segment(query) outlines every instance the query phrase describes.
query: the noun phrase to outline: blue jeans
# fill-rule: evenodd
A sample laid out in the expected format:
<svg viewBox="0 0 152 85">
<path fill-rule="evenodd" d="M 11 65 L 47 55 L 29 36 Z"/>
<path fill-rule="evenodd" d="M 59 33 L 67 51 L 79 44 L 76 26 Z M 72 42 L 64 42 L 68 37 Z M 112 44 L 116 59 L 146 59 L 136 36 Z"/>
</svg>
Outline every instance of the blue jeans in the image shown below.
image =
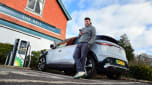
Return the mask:
<svg viewBox="0 0 152 85">
<path fill-rule="evenodd" d="M 89 49 L 88 43 L 78 43 L 78 45 L 76 47 L 74 54 L 74 58 L 76 66 L 77 72 L 84 71 L 85 71 L 85 66 L 86 62 Z"/>
</svg>

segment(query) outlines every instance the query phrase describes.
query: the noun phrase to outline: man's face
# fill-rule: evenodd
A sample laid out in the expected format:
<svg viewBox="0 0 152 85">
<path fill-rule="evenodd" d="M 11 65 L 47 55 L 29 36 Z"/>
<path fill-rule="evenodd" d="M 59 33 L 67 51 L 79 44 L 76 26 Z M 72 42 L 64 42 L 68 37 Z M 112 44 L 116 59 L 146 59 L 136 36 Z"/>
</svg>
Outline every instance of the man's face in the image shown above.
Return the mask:
<svg viewBox="0 0 152 85">
<path fill-rule="evenodd" d="M 89 26 L 91 24 L 90 20 L 85 20 L 85 26 Z"/>
</svg>

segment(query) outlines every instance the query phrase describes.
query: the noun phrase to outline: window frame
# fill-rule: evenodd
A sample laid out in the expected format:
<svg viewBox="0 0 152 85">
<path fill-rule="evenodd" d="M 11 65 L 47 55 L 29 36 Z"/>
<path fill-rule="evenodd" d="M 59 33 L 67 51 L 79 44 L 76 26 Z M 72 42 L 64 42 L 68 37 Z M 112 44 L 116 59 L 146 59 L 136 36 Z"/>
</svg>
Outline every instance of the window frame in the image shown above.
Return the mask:
<svg viewBox="0 0 152 85">
<path fill-rule="evenodd" d="M 44 0 L 42 8 L 42 12 L 41 10 L 40 13 L 35 12 L 36 6 L 36 4 L 38 0 L 35 0 L 34 8 L 32 9 L 28 7 L 29 1 L 30 0 L 27 0 L 27 4 L 26 5 L 25 10 L 30 12 L 31 13 L 35 15 L 40 16 L 42 17 L 44 8 L 45 2 L 47 0 Z"/>
</svg>

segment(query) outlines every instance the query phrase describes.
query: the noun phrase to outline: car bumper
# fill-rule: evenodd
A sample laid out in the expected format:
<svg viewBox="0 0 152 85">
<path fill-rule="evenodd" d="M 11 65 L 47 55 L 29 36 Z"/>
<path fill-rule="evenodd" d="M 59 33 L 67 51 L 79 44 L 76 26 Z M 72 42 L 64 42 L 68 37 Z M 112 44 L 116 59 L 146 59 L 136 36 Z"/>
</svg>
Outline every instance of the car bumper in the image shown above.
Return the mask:
<svg viewBox="0 0 152 85">
<path fill-rule="evenodd" d="M 114 73 L 118 72 L 121 73 L 119 72 L 124 73 L 125 73 L 129 71 L 130 70 L 126 67 L 124 66 L 120 66 L 109 64 L 111 63 L 106 63 L 104 66 L 105 71 L 108 72 L 116 72 Z"/>
</svg>

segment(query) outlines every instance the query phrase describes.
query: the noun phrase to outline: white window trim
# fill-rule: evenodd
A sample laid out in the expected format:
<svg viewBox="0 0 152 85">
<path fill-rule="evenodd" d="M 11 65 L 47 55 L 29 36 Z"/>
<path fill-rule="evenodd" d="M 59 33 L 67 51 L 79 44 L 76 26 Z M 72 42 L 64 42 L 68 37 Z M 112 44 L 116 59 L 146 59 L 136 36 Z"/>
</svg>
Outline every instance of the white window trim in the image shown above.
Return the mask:
<svg viewBox="0 0 152 85">
<path fill-rule="evenodd" d="M 35 12 L 33 12 L 35 11 L 30 8 L 28 8 L 29 0 L 27 0 L 27 5 L 26 3 L 25 11 L 28 11 L 33 14 L 38 16 L 42 17 L 44 8 L 45 2 L 47 0 L 44 0 L 43 7 L 42 6 L 42 11 L 40 11 L 40 14 Z M 34 8 L 35 9 L 37 1 L 38 0 L 36 0 Z M 41 10 L 41 9 L 40 8 L 40 10 Z"/>
</svg>

